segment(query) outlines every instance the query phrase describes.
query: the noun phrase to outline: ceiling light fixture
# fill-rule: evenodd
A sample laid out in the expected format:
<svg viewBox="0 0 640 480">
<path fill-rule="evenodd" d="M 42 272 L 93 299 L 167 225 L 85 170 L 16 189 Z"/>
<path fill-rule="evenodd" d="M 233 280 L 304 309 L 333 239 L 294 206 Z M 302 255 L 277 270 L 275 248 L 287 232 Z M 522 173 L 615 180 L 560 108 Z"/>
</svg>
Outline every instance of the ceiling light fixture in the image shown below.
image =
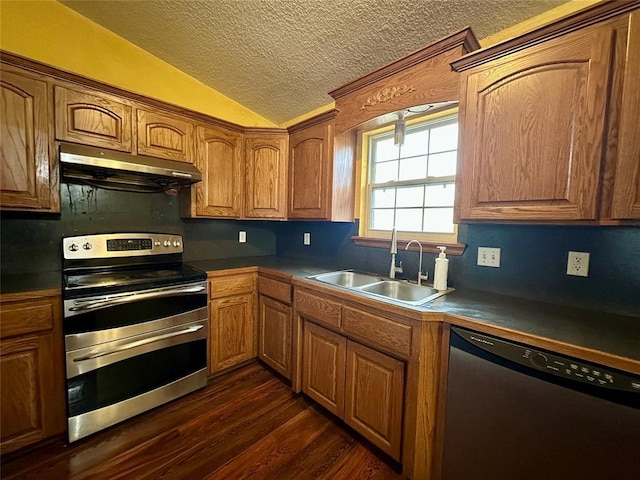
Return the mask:
<svg viewBox="0 0 640 480">
<path fill-rule="evenodd" d="M 394 132 L 394 145 L 403 145 L 405 138 L 406 130 L 405 111 L 397 112 L 398 119 L 395 123 Z"/>
</svg>

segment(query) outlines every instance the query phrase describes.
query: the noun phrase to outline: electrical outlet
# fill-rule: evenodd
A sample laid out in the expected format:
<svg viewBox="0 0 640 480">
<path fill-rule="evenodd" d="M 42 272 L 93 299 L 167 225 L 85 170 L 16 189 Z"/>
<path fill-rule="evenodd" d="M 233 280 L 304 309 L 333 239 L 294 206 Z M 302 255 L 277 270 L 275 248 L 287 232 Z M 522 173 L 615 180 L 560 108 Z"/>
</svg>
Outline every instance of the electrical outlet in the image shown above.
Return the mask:
<svg viewBox="0 0 640 480">
<path fill-rule="evenodd" d="M 309 233 L 304 233 L 303 236 L 303 244 L 306 245 L 310 245 L 311 243 L 311 234 Z"/>
<path fill-rule="evenodd" d="M 238 238 L 239 243 L 246 243 L 246 231 L 239 231 L 239 240 Z"/>
<path fill-rule="evenodd" d="M 579 276 L 586 277 L 588 276 L 590 254 L 586 252 L 580 252 L 568 251 L 567 271 L 567 275 Z"/>
<path fill-rule="evenodd" d="M 478 247 L 478 254 L 477 265 L 484 266 L 499 268 L 500 266 L 500 248 L 482 247 Z"/>
</svg>

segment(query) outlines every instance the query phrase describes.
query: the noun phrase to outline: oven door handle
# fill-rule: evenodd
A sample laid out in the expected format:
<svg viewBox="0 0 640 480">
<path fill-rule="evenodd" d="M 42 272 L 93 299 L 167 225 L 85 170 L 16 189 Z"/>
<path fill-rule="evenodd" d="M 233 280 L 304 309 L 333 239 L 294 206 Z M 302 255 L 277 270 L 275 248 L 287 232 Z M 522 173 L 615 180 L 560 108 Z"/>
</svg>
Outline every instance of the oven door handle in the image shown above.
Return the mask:
<svg viewBox="0 0 640 480">
<path fill-rule="evenodd" d="M 184 295 L 201 292 L 206 290 L 205 286 L 199 285 L 198 286 L 175 288 L 176 289 L 166 289 L 142 293 L 125 294 L 121 296 L 111 297 L 107 297 L 103 299 L 93 300 L 75 300 L 76 306 L 70 307 L 68 311 L 88 311 L 131 302 L 136 301 L 151 299 L 159 297 L 177 295 Z"/>
<path fill-rule="evenodd" d="M 203 328 L 204 325 L 195 325 L 176 332 L 172 332 L 132 342 L 104 351 L 92 353 L 91 354 L 73 359 L 74 362 L 81 362 L 118 353 L 124 351 L 142 346 L 148 344 L 168 339 L 174 337 L 195 332 Z"/>
</svg>

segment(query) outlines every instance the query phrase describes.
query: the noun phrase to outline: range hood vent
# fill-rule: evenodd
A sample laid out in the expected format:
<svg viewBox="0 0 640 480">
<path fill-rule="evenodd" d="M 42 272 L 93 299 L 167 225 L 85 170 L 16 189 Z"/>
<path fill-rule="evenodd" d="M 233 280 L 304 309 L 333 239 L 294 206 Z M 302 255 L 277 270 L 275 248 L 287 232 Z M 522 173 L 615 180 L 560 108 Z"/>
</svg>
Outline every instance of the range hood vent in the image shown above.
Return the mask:
<svg viewBox="0 0 640 480">
<path fill-rule="evenodd" d="M 64 143 L 60 145 L 60 161 L 62 176 L 62 181 L 69 183 L 78 183 L 107 189 L 151 193 L 164 192 L 172 194 L 176 194 L 181 187 L 185 187 L 202 180 L 202 173 L 194 166 L 184 162 L 135 155 L 104 149 Z"/>
</svg>

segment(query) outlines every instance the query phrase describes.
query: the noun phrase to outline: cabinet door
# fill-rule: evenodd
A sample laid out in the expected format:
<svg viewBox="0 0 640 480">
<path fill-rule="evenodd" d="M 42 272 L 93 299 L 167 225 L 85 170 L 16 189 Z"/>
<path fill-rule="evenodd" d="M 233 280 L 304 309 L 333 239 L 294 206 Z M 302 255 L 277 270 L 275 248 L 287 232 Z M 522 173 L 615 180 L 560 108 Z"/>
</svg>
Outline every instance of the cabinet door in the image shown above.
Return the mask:
<svg viewBox="0 0 640 480">
<path fill-rule="evenodd" d="M 212 300 L 210 304 L 211 311 L 210 340 L 210 373 L 212 374 L 241 363 L 256 357 L 255 336 L 254 295 L 249 294 L 240 295 Z"/>
<path fill-rule="evenodd" d="M 137 154 L 146 155 L 191 163 L 194 163 L 194 140 L 195 129 L 194 124 L 182 118 L 165 113 L 141 109 L 137 109 Z"/>
<path fill-rule="evenodd" d="M 198 144 L 196 165 L 203 175 L 203 181 L 195 185 L 196 193 L 196 212 L 198 216 L 219 217 L 240 217 L 242 213 L 241 200 L 242 202 L 243 180 L 241 134 L 212 128 L 198 127 Z"/>
<path fill-rule="evenodd" d="M 0 353 L 0 452 L 4 454 L 27 446 L 63 432 L 65 428 L 65 406 L 61 323 L 60 319 L 61 309 L 60 300 L 50 298 L 16 302 L 2 302 Z"/>
<path fill-rule="evenodd" d="M 61 140 L 128 152 L 132 151 L 132 107 L 116 100 L 115 98 L 100 94 L 89 90 L 73 89 L 55 86 L 55 127 L 56 139 Z"/>
<path fill-rule="evenodd" d="M 287 137 L 266 136 L 264 137 L 251 137 L 245 139 L 245 157 L 246 161 L 245 168 L 246 181 L 245 202 L 245 215 L 249 218 L 271 218 L 284 219 L 286 215 L 287 165 Z"/>
<path fill-rule="evenodd" d="M 331 123 L 327 123 L 311 127 L 290 136 L 290 176 L 289 207 L 288 214 L 289 218 L 330 219 L 330 200 L 332 179 L 333 127 Z"/>
<path fill-rule="evenodd" d="M 640 122 L 640 12 L 637 11 L 631 14 L 630 18 L 623 92 L 621 116 L 619 134 L 618 157 L 616 168 L 613 193 L 612 217 L 620 219 L 640 219 L 640 135 L 638 134 Z"/>
<path fill-rule="evenodd" d="M 269 298 L 261 295 L 259 302 L 259 358 L 287 379 L 291 379 L 291 353 L 292 310 L 291 307 Z"/>
<path fill-rule="evenodd" d="M 401 448 L 403 403 L 404 391 L 404 363 L 356 343 L 348 341 L 347 354 L 346 395 L 344 421 L 393 458 L 399 461 Z"/>
<path fill-rule="evenodd" d="M 59 211 L 57 174 L 51 162 L 50 152 L 48 106 L 48 87 L 45 82 L 19 73 L 16 69 L 3 68 L 1 73 L 0 114 L 1 132 L 0 151 L 1 155 L 0 174 L 0 205 L 3 209 Z"/>
<path fill-rule="evenodd" d="M 608 84 L 610 75 L 613 28 L 609 25 L 601 25 L 574 32 L 470 69 L 462 77 L 460 154 L 457 191 L 458 215 L 461 220 L 576 220 L 596 218 L 602 146 L 605 126 Z"/>
<path fill-rule="evenodd" d="M 304 322 L 303 373 L 303 390 L 306 394 L 332 413 L 342 418 L 344 414 L 344 396 L 346 352 L 346 338 L 309 322 Z"/>
</svg>

